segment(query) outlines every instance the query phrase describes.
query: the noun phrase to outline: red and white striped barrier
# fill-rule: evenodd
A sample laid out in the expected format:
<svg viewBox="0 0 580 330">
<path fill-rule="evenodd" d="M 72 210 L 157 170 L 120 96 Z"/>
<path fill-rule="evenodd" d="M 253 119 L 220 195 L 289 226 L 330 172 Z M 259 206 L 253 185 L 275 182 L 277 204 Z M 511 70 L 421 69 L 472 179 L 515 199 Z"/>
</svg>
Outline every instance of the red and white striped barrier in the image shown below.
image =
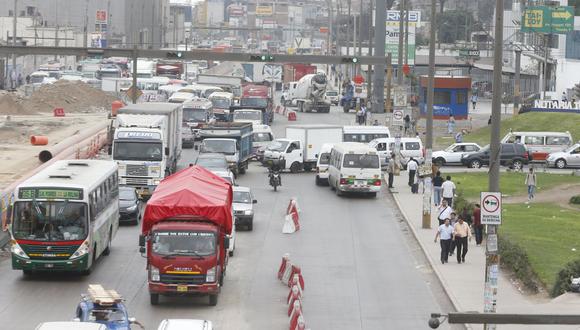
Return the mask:
<svg viewBox="0 0 580 330">
<path fill-rule="evenodd" d="M 303 279 L 300 267 L 291 263 L 289 254 L 284 254 L 281 263 L 279 267 L 277 276 L 282 282 L 290 287 L 290 290 L 286 298 L 286 300 L 288 307 L 287 314 L 290 320 L 289 330 L 306 330 L 306 323 L 302 311 L 302 300 L 304 288 L 304 279 Z M 293 213 L 298 213 L 295 209 Z"/>
<path fill-rule="evenodd" d="M 303 280 L 300 267 L 295 265 L 292 265 L 290 273 L 290 277 L 288 281 L 286 283 L 288 287 L 292 287 L 293 284 L 299 284 L 302 290 L 303 288 L 304 290 L 304 280 Z M 298 276 L 298 283 L 294 283 L 295 276 Z"/>
<path fill-rule="evenodd" d="M 292 197 L 289 202 L 287 209 L 286 214 L 291 214 L 293 211 L 294 210 L 298 213 L 302 212 L 301 211 L 297 200 L 295 197 Z"/>
<path fill-rule="evenodd" d="M 290 234 L 300 230 L 300 217 L 299 215 L 300 211 L 297 200 L 293 197 L 289 202 L 286 213 L 285 220 L 282 231 L 285 234 Z"/>
<path fill-rule="evenodd" d="M 290 275 L 290 273 L 289 273 L 292 266 L 290 260 L 290 256 L 287 252 L 282 258 L 282 261 L 278 271 L 278 275 L 277 276 L 279 280 L 282 280 L 284 273 L 285 275 L 288 269 L 288 278 Z"/>
<path fill-rule="evenodd" d="M 302 297 L 302 292 L 299 286 L 295 285 L 294 285 L 289 292 L 289 294 L 287 298 L 287 305 L 293 305 L 294 301 L 299 300 L 301 301 Z"/>
</svg>

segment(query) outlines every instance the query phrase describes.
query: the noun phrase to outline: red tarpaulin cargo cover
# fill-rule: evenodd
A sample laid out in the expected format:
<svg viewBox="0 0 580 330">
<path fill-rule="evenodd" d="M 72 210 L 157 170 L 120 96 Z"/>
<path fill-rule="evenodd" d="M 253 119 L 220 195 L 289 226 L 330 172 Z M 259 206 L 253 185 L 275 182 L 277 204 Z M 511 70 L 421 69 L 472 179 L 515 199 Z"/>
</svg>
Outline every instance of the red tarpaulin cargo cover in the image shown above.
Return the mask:
<svg viewBox="0 0 580 330">
<path fill-rule="evenodd" d="M 142 233 L 147 234 L 155 224 L 166 219 L 187 216 L 192 216 L 204 218 L 223 228 L 225 234 L 231 234 L 232 226 L 232 187 L 227 181 L 200 166 L 190 166 L 162 180 L 146 205 L 142 226 Z"/>
</svg>

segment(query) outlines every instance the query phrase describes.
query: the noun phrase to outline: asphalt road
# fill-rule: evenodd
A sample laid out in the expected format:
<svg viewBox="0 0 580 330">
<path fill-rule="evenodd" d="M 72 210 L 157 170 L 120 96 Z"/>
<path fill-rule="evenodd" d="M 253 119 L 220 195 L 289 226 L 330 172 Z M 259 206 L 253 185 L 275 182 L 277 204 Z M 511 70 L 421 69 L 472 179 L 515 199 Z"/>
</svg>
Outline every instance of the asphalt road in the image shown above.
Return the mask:
<svg viewBox="0 0 580 330">
<path fill-rule="evenodd" d="M 288 329 L 286 298 L 289 289 L 275 278 L 283 253 L 290 253 L 292 261 L 302 267 L 305 280 L 304 315 L 310 329 L 427 329 L 428 313 L 450 310 L 449 302 L 413 238 L 405 226 L 390 196 L 381 192 L 377 198 L 338 197 L 326 187 L 316 187 L 313 173 L 283 174 L 283 187 L 276 193 L 268 186 L 266 169 L 253 164 L 248 172 L 239 178 L 238 183 L 252 188 L 257 199 L 254 232 L 238 231 L 235 256 L 231 259 L 219 303 L 216 307 L 208 307 L 206 298 L 162 298 L 160 306 L 150 306 L 144 260 L 138 252 L 138 226 L 122 226 L 113 242 L 111 255 L 100 259 L 92 274 L 86 277 L 62 274 L 44 274 L 24 277 L 21 272 L 11 270 L 9 257 L 0 261 L 0 317 L 2 329 L 32 329 L 42 321 L 71 320 L 80 297 L 90 283 L 98 283 L 117 290 L 126 298 L 129 312 L 149 329 L 155 329 L 163 318 L 200 318 L 213 320 L 217 329 Z M 283 216 L 290 197 L 297 197 L 302 210 L 301 231 L 291 235 L 282 235 Z M 299 123 L 319 123 L 350 124 L 354 123 L 354 114 L 344 114 L 334 109 L 331 114 L 298 114 Z M 278 115 L 273 127 L 277 136 L 283 136 L 283 127 L 289 123 Z M 181 164 L 185 166 L 195 158 L 193 150 L 185 150 Z"/>
</svg>

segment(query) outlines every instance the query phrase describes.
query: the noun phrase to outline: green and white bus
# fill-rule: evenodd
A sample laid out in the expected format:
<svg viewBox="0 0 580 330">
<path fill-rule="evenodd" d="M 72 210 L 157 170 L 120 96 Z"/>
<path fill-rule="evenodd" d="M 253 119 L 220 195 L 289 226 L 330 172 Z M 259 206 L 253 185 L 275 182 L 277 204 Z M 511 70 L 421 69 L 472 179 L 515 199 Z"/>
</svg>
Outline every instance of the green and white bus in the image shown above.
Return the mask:
<svg viewBox="0 0 580 330">
<path fill-rule="evenodd" d="M 29 274 L 35 271 L 76 271 L 86 274 L 90 272 L 95 261 L 101 254 L 108 255 L 111 248 L 111 242 L 117 231 L 119 223 L 118 180 L 117 166 L 113 161 L 93 160 L 61 160 L 49 166 L 19 185 L 14 193 L 15 197 L 11 215 L 10 233 L 12 240 L 11 244 L 12 264 L 13 269 L 23 270 L 24 274 Z"/>
</svg>

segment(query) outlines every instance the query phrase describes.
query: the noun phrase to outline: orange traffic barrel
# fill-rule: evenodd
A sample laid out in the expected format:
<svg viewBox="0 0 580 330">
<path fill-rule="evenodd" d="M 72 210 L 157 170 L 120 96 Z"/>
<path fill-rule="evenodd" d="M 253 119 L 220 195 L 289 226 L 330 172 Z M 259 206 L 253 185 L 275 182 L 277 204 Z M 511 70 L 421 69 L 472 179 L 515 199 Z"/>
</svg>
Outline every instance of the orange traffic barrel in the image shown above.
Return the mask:
<svg viewBox="0 0 580 330">
<path fill-rule="evenodd" d="M 116 100 L 118 101 L 113 101 L 111 105 L 111 116 L 116 117 L 117 114 L 119 109 L 125 106 L 123 102 Z"/>
<path fill-rule="evenodd" d="M 47 145 L 48 143 L 48 137 L 46 136 L 31 136 L 30 139 L 30 143 L 33 145 Z"/>
</svg>

